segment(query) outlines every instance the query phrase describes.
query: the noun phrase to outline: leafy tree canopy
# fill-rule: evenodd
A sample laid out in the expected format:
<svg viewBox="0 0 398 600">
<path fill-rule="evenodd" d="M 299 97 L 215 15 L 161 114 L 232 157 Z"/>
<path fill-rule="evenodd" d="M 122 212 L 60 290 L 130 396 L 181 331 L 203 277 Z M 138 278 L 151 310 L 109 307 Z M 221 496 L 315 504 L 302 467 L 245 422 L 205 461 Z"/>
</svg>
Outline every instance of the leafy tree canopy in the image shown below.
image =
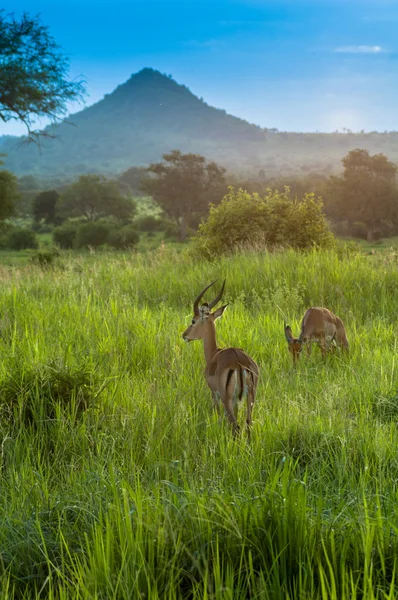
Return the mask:
<svg viewBox="0 0 398 600">
<path fill-rule="evenodd" d="M 136 209 L 136 205 L 133 199 L 125 197 L 121 194 L 118 182 L 106 179 L 104 176 L 93 174 L 80 176 L 78 180 L 69 186 L 61 196 L 59 204 L 60 208 L 60 214 L 64 217 L 83 217 L 90 221 L 95 221 L 106 216 L 114 216 L 122 220 L 126 220 L 130 219 L 134 216 Z"/>
<path fill-rule="evenodd" d="M 44 219 L 46 223 L 56 223 L 57 220 L 56 215 L 56 211 L 57 205 L 60 195 L 57 191 L 53 190 L 48 190 L 37 194 L 33 200 L 33 215 L 36 222 L 41 221 L 39 220 Z"/>
<path fill-rule="evenodd" d="M 146 167 L 131 167 L 121 174 L 118 178 L 120 182 L 129 186 L 134 195 L 142 195 L 141 183 L 143 179 L 147 173 Z"/>
<path fill-rule="evenodd" d="M 6 170 L 0 170 L 0 222 L 13 214 L 15 209 L 15 205 L 19 199 L 17 179 L 12 173 Z"/>
<path fill-rule="evenodd" d="M 198 154 L 183 154 L 178 150 L 174 150 L 169 153 L 163 155 L 163 162 L 150 164 L 147 171 L 154 176 L 143 179 L 142 187 L 154 200 L 170 218 L 176 222 L 181 240 L 185 240 L 187 233 L 187 226 L 197 225 L 201 217 L 207 214 L 211 203 L 219 203 L 226 191 L 225 170 L 214 162 L 207 162 L 205 158 Z"/>
<path fill-rule="evenodd" d="M 368 151 L 363 149 L 357 149 L 349 152 L 342 160 L 344 171 L 341 177 L 331 177 L 328 185 L 329 205 L 329 210 L 335 219 L 346 220 L 351 223 L 358 222 L 364 223 L 368 232 L 368 239 L 372 240 L 376 231 L 385 221 L 398 222 L 398 190 L 396 181 L 397 167 L 383 154 L 370 155 Z"/>
<path fill-rule="evenodd" d="M 22 121 L 26 126 L 29 138 L 36 140 L 40 132 L 32 130 L 36 117 L 48 117 L 54 122 L 58 121 L 66 114 L 68 102 L 82 99 L 84 92 L 83 81 L 72 81 L 68 78 L 69 62 L 48 32 L 47 27 L 43 26 L 38 17 L 32 17 L 25 13 L 19 21 L 13 15 L 7 15 L 0 10 L 0 120 L 7 122 L 11 120 Z"/>
</svg>

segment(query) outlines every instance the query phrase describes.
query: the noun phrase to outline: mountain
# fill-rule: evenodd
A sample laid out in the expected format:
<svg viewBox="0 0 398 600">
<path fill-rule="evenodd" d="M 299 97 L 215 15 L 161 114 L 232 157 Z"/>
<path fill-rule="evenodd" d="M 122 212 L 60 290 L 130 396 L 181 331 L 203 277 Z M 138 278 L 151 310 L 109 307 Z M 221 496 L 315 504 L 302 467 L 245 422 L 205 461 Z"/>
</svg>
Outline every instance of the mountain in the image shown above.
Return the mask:
<svg viewBox="0 0 398 600">
<path fill-rule="evenodd" d="M 120 171 L 134 165 L 146 165 L 161 158 L 162 154 L 176 148 L 186 152 L 194 152 L 221 157 L 226 153 L 231 158 L 237 160 L 241 157 L 240 144 L 260 146 L 264 141 L 264 133 L 261 128 L 209 106 L 190 92 L 185 86 L 177 84 L 174 80 L 152 69 L 143 69 L 97 103 L 71 116 L 67 120 L 71 125 L 65 122 L 57 127 L 46 127 L 46 132 L 55 135 L 56 139 L 42 141 L 41 154 L 33 144 L 21 145 L 19 138 L 3 139 L 0 151 L 8 153 L 5 166 L 18 174 L 53 175 L 92 171 L 107 172 Z"/>
<path fill-rule="evenodd" d="M 148 165 L 161 159 L 162 154 L 173 149 L 201 154 L 242 175 L 262 173 L 269 175 L 314 171 L 330 172 L 337 168 L 343 155 L 352 148 L 361 147 L 373 152 L 385 152 L 391 160 L 398 160 L 398 133 L 341 134 L 295 133 L 279 132 L 273 129 L 264 129 L 210 106 L 190 92 L 188 88 L 156 70 L 145 68 L 98 102 L 71 116 L 59 126 L 46 128 L 45 132 L 57 137 L 53 139 L 43 139 L 40 153 L 35 144 L 21 144 L 21 138 L 6 137 L 0 138 L 0 153 L 6 153 L 5 167 L 19 175 L 34 175 L 41 178 L 71 179 L 79 174 L 90 172 L 109 174 L 119 173 L 132 166 Z"/>
</svg>

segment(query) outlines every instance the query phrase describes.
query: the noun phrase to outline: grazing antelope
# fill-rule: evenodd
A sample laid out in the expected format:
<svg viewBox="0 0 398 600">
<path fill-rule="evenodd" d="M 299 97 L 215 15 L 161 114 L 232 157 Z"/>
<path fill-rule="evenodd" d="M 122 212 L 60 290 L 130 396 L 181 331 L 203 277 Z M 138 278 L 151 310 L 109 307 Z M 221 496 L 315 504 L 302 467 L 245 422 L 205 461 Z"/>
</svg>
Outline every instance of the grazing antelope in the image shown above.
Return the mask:
<svg viewBox="0 0 398 600">
<path fill-rule="evenodd" d="M 252 358 L 239 348 L 227 348 L 221 349 L 217 347 L 215 323 L 216 319 L 220 317 L 226 309 L 227 305 L 222 306 L 213 312 L 210 312 L 221 299 L 224 291 L 225 279 L 221 289 L 215 300 L 209 303 L 204 303 L 199 307 L 199 303 L 206 291 L 213 285 L 215 281 L 204 288 L 193 303 L 193 315 L 192 322 L 182 335 L 183 339 L 187 342 L 199 339 L 203 340 L 204 351 L 206 363 L 205 377 L 212 394 L 214 406 L 219 414 L 221 409 L 220 400 L 224 407 L 226 416 L 231 424 L 234 434 L 239 433 L 239 426 L 237 420 L 238 409 L 245 395 L 247 402 L 247 415 L 246 419 L 248 435 L 250 439 L 251 415 L 256 393 L 259 373 L 257 365 Z"/>
<path fill-rule="evenodd" d="M 335 342 L 338 346 L 348 350 L 349 346 L 343 321 L 326 308 L 312 307 L 306 311 L 302 321 L 300 334 L 298 338 L 293 338 L 291 328 L 285 324 L 285 334 L 293 360 L 295 366 L 298 359 L 304 343 L 307 345 L 307 355 L 311 355 L 311 343 L 316 342 L 322 351 L 322 356 L 325 360 L 327 349 Z"/>
</svg>

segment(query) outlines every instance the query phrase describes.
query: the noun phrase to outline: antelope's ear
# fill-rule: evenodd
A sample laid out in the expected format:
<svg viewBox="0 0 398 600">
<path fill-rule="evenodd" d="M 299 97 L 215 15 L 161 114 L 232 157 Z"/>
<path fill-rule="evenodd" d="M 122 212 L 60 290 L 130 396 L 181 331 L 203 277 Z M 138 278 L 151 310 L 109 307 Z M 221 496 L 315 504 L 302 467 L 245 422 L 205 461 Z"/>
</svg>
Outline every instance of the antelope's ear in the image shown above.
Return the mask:
<svg viewBox="0 0 398 600">
<path fill-rule="evenodd" d="M 284 328 L 285 334 L 286 339 L 288 343 L 292 342 L 293 340 L 292 331 L 290 326 L 285 324 Z"/>
<path fill-rule="evenodd" d="M 225 305 L 220 307 L 215 311 L 212 314 L 215 320 L 222 316 L 223 312 L 224 312 L 228 305 L 228 304 Z"/>
</svg>

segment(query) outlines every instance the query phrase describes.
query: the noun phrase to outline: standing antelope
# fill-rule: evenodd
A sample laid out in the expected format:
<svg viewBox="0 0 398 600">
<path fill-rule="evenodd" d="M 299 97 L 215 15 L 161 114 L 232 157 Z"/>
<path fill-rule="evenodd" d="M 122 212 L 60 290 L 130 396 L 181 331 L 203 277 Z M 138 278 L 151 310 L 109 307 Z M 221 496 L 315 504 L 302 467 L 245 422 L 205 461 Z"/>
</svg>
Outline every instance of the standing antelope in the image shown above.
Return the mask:
<svg viewBox="0 0 398 600">
<path fill-rule="evenodd" d="M 183 339 L 187 342 L 199 339 L 203 340 L 204 351 L 206 363 L 205 377 L 212 394 L 214 406 L 220 415 L 220 401 L 222 402 L 227 417 L 232 426 L 234 435 L 240 431 L 237 419 L 238 408 L 245 395 L 247 400 L 247 416 L 246 420 L 248 435 L 250 439 L 251 413 L 255 398 L 259 372 L 257 365 L 251 357 L 239 348 L 227 348 L 221 349 L 217 347 L 216 340 L 215 320 L 222 315 L 227 305 L 222 306 L 213 312 L 210 311 L 221 300 L 225 285 L 225 279 L 221 289 L 215 300 L 209 303 L 203 303 L 199 308 L 199 303 L 205 292 L 213 285 L 215 281 L 205 287 L 195 300 L 193 304 L 193 318 L 191 324 L 182 335 Z"/>
<path fill-rule="evenodd" d="M 311 343 L 316 342 L 322 351 L 322 356 L 325 360 L 327 349 L 335 342 L 338 346 L 348 350 L 349 346 L 343 321 L 326 308 L 310 307 L 306 312 L 303 318 L 299 338 L 293 338 L 291 328 L 285 324 L 285 335 L 289 346 L 289 350 L 293 357 L 293 363 L 295 366 L 304 343 L 307 345 L 307 355 L 309 356 L 311 352 Z"/>
</svg>

